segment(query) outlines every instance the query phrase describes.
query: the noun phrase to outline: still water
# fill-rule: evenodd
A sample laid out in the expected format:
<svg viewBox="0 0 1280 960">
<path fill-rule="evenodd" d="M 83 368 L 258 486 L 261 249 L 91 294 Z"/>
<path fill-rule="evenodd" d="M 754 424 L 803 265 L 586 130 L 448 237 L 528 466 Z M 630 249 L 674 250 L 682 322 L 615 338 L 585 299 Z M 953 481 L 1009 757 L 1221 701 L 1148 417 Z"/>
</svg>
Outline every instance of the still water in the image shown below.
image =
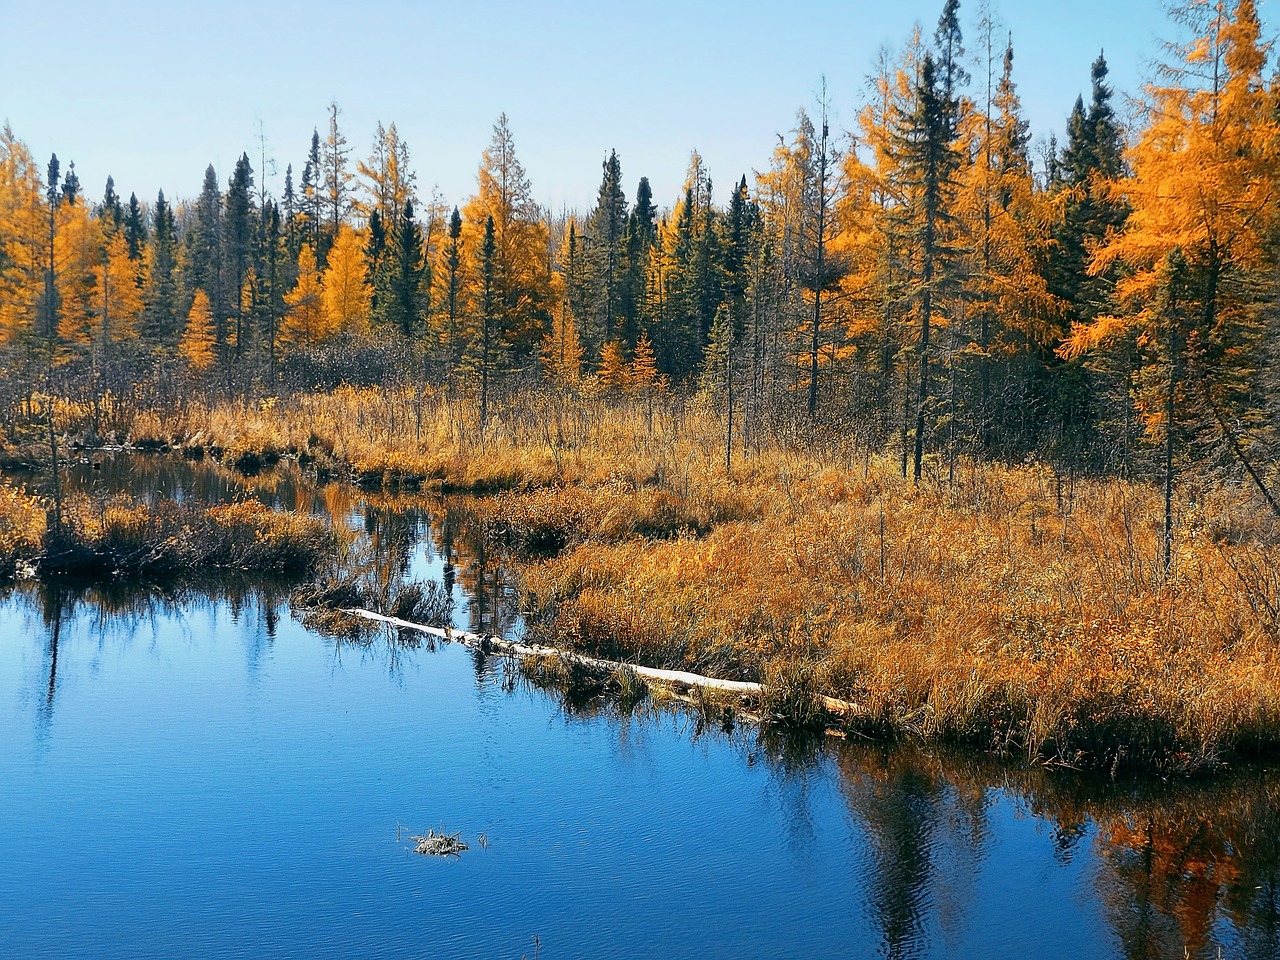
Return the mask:
<svg viewBox="0 0 1280 960">
<path fill-rule="evenodd" d="M 1108 784 L 1003 767 L 984 759 L 830 741 L 790 741 L 740 727 L 727 731 L 682 711 L 574 702 L 526 683 L 506 661 L 377 631 L 354 639 L 323 636 L 294 617 L 283 586 L 239 583 L 185 592 L 83 592 L 19 586 L 0 596 L 0 957 L 837 957 L 1280 957 L 1280 777 L 1266 770 L 1247 770 L 1208 785 Z M 342 563 L 375 584 L 438 579 L 452 591 L 456 624 L 518 634 L 521 626 L 508 571 L 467 530 L 465 511 L 424 498 L 371 497 L 337 484 L 317 489 L 288 471 L 250 481 L 204 466 L 159 459 L 71 467 L 71 486 L 213 499 L 256 496 L 277 507 L 329 516 L 351 535 Z M 406 837 L 432 828 L 460 833 L 471 848 L 455 860 L 417 856 Z"/>
</svg>

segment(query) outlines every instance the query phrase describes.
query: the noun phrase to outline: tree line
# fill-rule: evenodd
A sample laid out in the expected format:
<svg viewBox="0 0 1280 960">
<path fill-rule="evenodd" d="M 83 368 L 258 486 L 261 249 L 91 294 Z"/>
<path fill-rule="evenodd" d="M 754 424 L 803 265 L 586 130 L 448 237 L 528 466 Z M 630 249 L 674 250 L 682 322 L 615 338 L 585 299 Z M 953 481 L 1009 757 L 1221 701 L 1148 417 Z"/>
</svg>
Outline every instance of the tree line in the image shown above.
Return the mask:
<svg viewBox="0 0 1280 960">
<path fill-rule="evenodd" d="M 10 405 L 53 382 L 92 393 L 257 392 L 406 380 L 478 398 L 482 424 L 494 393 L 534 379 L 605 400 L 632 391 L 698 392 L 727 414 L 747 447 L 769 431 L 813 426 L 850 431 L 868 448 L 897 450 L 903 471 L 919 479 L 927 459 L 950 467 L 961 457 L 1045 460 L 1066 469 L 1171 476 L 1192 460 L 1235 471 L 1272 503 L 1277 425 L 1275 368 L 1280 186 L 1280 88 L 1254 0 L 1187 2 L 1172 12 L 1179 38 L 1145 90 L 1136 126 L 1127 132 L 1118 115 L 1104 57 L 1093 62 L 1088 92 L 1070 110 L 1063 144 L 1051 138 L 1036 157 L 1018 95 L 1013 44 L 987 13 L 965 39 L 958 0 L 946 0 L 936 29 L 879 56 L 851 131 L 832 129 L 826 89 L 779 142 L 764 171 L 740 178 L 717 206 L 710 173 L 696 151 L 674 204 L 660 208 L 643 176 L 630 199 L 617 153 L 605 157 L 595 204 L 588 212 L 554 214 L 538 205 L 503 115 L 480 162 L 476 194 L 456 208 L 421 190 L 396 125 L 378 126 L 368 158 L 356 160 L 334 104 L 277 198 L 243 154 L 224 184 L 211 165 L 194 201 L 122 199 L 109 177 L 101 201 L 88 201 L 72 165 L 39 164 L 7 127 L 0 136 L 0 353 Z"/>
</svg>

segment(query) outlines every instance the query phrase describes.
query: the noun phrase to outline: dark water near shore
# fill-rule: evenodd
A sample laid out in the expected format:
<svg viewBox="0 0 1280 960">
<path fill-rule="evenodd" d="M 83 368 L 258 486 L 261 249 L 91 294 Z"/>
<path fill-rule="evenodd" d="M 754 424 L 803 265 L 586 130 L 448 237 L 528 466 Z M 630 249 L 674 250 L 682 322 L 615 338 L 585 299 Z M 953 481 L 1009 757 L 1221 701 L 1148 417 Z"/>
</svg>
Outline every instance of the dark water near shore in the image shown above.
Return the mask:
<svg viewBox="0 0 1280 960">
<path fill-rule="evenodd" d="M 1246 770 L 1208 784 L 1112 784 L 1001 766 L 983 759 L 833 741 L 795 741 L 739 727 L 728 732 L 688 712 L 573 702 L 527 684 L 508 663 L 454 647 L 408 643 L 386 631 L 340 640 L 306 628 L 288 607 L 286 585 L 242 583 L 180 593 L 16 587 L 0 595 L 0 957 L 590 957 L 1280 957 L 1280 775 Z M 426 498 L 371 497 L 337 484 L 317 489 L 288 469 L 249 481 L 216 468 L 157 457 L 70 465 L 67 482 L 75 488 L 224 500 L 253 495 L 276 507 L 330 516 L 347 533 L 341 567 L 388 591 L 405 578 L 447 583 L 457 625 L 519 633 L 518 603 L 501 556 L 469 534 L 465 510 Z M 416 856 L 404 836 L 432 828 L 459 832 L 472 848 L 455 861 Z"/>
</svg>

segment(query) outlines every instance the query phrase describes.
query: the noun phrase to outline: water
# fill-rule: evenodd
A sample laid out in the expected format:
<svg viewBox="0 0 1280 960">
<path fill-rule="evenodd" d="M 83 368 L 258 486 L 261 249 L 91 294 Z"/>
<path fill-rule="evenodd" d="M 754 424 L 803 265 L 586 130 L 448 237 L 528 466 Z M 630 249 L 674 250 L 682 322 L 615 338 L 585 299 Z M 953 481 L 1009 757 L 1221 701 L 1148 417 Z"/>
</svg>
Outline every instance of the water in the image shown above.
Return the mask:
<svg viewBox="0 0 1280 960">
<path fill-rule="evenodd" d="M 573 702 L 525 683 L 505 662 L 452 646 L 409 645 L 385 631 L 351 642 L 309 631 L 289 610 L 284 585 L 240 584 L 172 595 L 12 589 L 0 605 L 0 957 L 621 957 L 1162 957 L 1280 957 L 1280 777 L 1258 769 L 1206 785 L 1114 785 L 1003 767 L 981 758 L 830 742 L 789 741 L 740 727 L 727 732 L 686 712 Z M 457 623 L 517 633 L 521 629 L 509 574 L 469 536 L 464 513 L 423 498 L 397 503 L 336 486 L 316 491 L 294 474 L 241 482 L 212 467 L 151 460 L 69 471 L 72 485 L 138 484 L 176 496 L 258 496 L 278 507 L 331 514 L 356 535 L 359 568 L 374 582 L 430 577 L 451 581 Z M 415 855 L 406 836 L 433 828 L 460 832 L 472 849 L 451 861 Z"/>
</svg>

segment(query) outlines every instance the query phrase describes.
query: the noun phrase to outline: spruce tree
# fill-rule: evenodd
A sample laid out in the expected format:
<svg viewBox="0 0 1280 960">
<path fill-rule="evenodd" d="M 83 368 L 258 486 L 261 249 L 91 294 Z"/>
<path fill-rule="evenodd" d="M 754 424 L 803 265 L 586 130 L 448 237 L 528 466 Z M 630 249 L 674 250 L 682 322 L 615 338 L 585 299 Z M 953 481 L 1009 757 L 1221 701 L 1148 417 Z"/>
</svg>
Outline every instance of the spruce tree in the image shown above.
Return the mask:
<svg viewBox="0 0 1280 960">
<path fill-rule="evenodd" d="M 459 332 L 461 281 L 463 223 L 458 207 L 454 207 L 450 218 L 445 263 L 448 274 L 446 298 L 447 306 L 445 337 L 446 369 L 447 382 L 451 385 L 453 375 L 462 359 L 463 342 Z"/>
<path fill-rule="evenodd" d="M 103 228 L 104 236 L 109 239 L 123 224 L 125 216 L 122 202 L 115 190 L 113 177 L 109 175 L 106 181 L 103 200 L 98 212 L 99 218 Z"/>
<path fill-rule="evenodd" d="M 925 54 L 916 88 L 916 103 L 901 145 L 903 163 L 909 186 L 908 209 L 912 229 L 916 264 L 913 296 L 919 321 L 917 390 L 915 418 L 913 477 L 917 484 L 921 479 L 927 414 L 932 398 L 930 355 L 935 313 L 940 307 L 940 291 L 949 277 L 948 229 L 954 218 L 952 207 L 955 189 L 954 177 L 959 158 L 952 142 L 950 118 L 955 107 L 944 100 L 944 89 L 932 53 Z"/>
<path fill-rule="evenodd" d="M 479 425 L 482 443 L 486 426 L 492 361 L 499 318 L 498 311 L 498 292 L 496 288 L 497 254 L 494 219 L 490 216 L 486 219 L 480 249 L 479 269 L 478 324 L 478 347 L 480 370 Z"/>
<path fill-rule="evenodd" d="M 615 338 L 615 328 L 622 312 L 623 268 L 627 220 L 627 205 L 621 182 L 621 167 L 615 150 L 602 164 L 602 180 L 598 190 L 597 202 L 589 221 L 590 251 L 593 293 L 587 341 L 588 351 L 598 348 Z"/>
<path fill-rule="evenodd" d="M 206 170 L 201 192 L 196 203 L 193 227 L 185 235 L 184 282 L 188 297 L 194 296 L 195 289 L 205 290 L 215 328 L 215 339 L 218 352 L 224 351 L 227 341 L 228 291 L 224 276 L 222 197 L 214 167 L 210 164 Z"/>
<path fill-rule="evenodd" d="M 177 241 L 176 224 L 172 210 L 165 198 L 163 191 L 159 191 L 153 213 L 153 223 L 147 251 L 148 264 L 142 323 L 142 334 L 155 346 L 173 345 L 180 329 L 179 321 L 181 317 L 176 276 L 177 262 Z"/>
<path fill-rule="evenodd" d="M 129 252 L 130 259 L 138 261 L 142 257 L 147 243 L 148 233 L 145 216 L 135 193 L 131 194 L 124 222 L 125 237 Z"/>
<path fill-rule="evenodd" d="M 242 154 L 235 166 L 225 198 L 224 239 L 223 245 L 229 291 L 234 291 L 234 297 L 230 298 L 235 322 L 235 355 L 238 360 L 243 354 L 243 344 L 247 334 L 243 293 L 246 276 L 251 266 L 251 244 L 256 228 L 252 193 L 253 173 L 247 154 Z"/>
<path fill-rule="evenodd" d="M 641 178 L 638 186 L 635 204 L 628 219 L 625 242 L 625 263 L 620 295 L 621 324 L 624 339 L 631 344 L 638 344 L 643 322 L 643 307 L 651 254 L 657 238 L 656 213 L 652 198 L 652 191 L 647 178 Z"/>
<path fill-rule="evenodd" d="M 424 255 L 422 233 L 414 217 L 412 202 L 406 202 L 393 232 L 394 249 L 389 259 L 390 284 L 387 292 L 389 303 L 385 318 L 395 324 L 407 339 L 416 335 L 421 319 L 427 313 L 424 298 L 429 287 L 429 277 Z"/>
</svg>

